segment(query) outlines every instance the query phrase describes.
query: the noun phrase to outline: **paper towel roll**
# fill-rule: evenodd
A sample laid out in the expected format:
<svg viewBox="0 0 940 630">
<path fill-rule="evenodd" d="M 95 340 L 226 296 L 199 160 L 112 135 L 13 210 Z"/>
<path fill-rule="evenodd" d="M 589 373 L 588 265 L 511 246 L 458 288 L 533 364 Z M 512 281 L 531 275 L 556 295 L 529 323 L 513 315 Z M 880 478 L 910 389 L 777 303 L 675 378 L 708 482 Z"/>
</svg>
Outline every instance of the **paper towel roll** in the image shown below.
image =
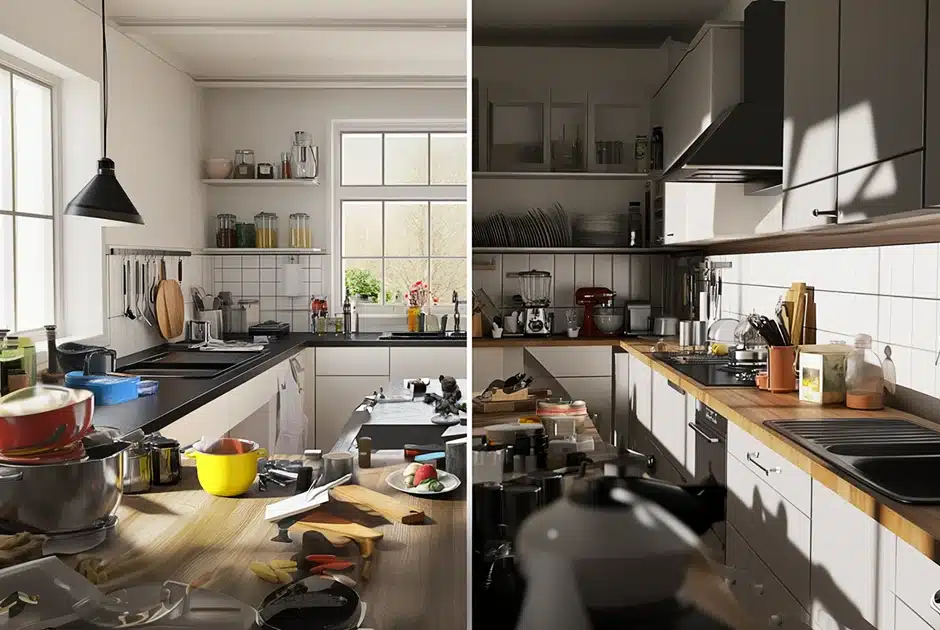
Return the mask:
<svg viewBox="0 0 940 630">
<path fill-rule="evenodd" d="M 294 297 L 306 296 L 306 288 L 303 276 L 303 270 L 300 264 L 294 263 L 287 263 L 281 269 L 282 284 L 280 294 L 285 296 Z"/>
</svg>

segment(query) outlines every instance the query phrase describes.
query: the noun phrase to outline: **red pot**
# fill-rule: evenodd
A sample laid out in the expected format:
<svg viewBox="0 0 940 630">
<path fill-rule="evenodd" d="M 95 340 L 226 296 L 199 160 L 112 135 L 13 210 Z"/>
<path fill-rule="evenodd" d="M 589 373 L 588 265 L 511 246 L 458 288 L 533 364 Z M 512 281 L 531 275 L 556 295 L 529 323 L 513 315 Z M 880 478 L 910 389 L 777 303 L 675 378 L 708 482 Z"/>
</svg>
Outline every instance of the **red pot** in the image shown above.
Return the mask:
<svg viewBox="0 0 940 630">
<path fill-rule="evenodd" d="M 53 386 L 36 386 L 16 391 L 0 399 L 0 451 L 10 454 L 21 451 L 34 452 L 65 447 L 91 433 L 94 402 L 93 394 L 89 391 Z"/>
</svg>

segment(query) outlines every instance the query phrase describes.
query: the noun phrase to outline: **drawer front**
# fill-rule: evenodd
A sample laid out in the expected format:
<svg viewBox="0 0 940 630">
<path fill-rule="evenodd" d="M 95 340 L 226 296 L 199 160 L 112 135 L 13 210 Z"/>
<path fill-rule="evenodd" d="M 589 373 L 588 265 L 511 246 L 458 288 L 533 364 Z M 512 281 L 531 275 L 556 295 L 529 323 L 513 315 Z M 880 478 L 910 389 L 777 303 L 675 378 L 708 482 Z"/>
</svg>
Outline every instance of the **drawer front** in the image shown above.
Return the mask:
<svg viewBox="0 0 940 630">
<path fill-rule="evenodd" d="M 394 347 L 390 349 L 390 377 L 393 382 L 404 379 L 411 379 L 421 377 L 428 377 L 436 380 L 440 375 L 449 376 L 459 379 L 465 379 L 467 372 L 467 348 L 452 348 Z"/>
<path fill-rule="evenodd" d="M 810 519 L 786 500 L 773 488 L 734 457 L 728 457 L 728 523 L 738 531 L 749 545 L 803 606 L 808 606 L 810 601 L 810 567 L 811 527 Z"/>
<path fill-rule="evenodd" d="M 895 628 L 899 630 L 932 630 L 938 627 L 929 623 L 924 620 L 915 613 L 901 600 L 897 597 L 896 601 L 895 620 Z"/>
<path fill-rule="evenodd" d="M 728 422 L 728 453 L 736 458 L 768 485 L 781 494 L 784 498 L 807 516 L 811 514 L 811 495 L 812 481 L 811 477 L 784 457 L 732 422 Z"/>
<path fill-rule="evenodd" d="M 525 350 L 540 363 L 553 377 L 586 377 L 590 376 L 599 377 L 603 376 L 610 377 L 613 372 L 613 352 L 610 346 L 579 346 L 573 347 L 530 347 Z"/>
<path fill-rule="evenodd" d="M 940 597 L 940 566 L 903 540 L 897 539 L 897 562 L 895 592 L 896 596 L 928 623 L 931 628 L 940 629 L 940 614 L 930 605 L 935 597 Z"/>
<path fill-rule="evenodd" d="M 754 552 L 734 528 L 728 528 L 727 565 L 736 571 L 731 576 L 730 588 L 736 598 L 754 619 L 755 627 L 766 627 L 783 628 L 789 630 L 806 630 L 809 623 L 809 616 L 799 603 Z"/>
<path fill-rule="evenodd" d="M 654 436 L 668 453 L 674 458 L 675 462 L 684 467 L 687 460 L 686 453 L 687 439 L 686 394 L 659 372 L 654 371 L 652 377 L 652 431 Z"/>
<path fill-rule="evenodd" d="M 316 355 L 316 376 L 389 376 L 390 359 L 389 348 L 318 348 Z"/>
</svg>

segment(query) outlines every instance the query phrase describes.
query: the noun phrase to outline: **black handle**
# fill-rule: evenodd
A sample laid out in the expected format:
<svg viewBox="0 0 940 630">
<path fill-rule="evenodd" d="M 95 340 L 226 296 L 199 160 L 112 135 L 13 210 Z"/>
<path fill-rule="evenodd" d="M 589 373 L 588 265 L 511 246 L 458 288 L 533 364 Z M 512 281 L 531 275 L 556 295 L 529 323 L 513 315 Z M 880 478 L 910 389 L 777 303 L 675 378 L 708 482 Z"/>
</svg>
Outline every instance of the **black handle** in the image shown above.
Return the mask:
<svg viewBox="0 0 940 630">
<path fill-rule="evenodd" d="M 182 284 L 183 276 L 183 267 L 182 258 L 179 258 L 178 263 L 178 279 L 181 284 Z"/>
<path fill-rule="evenodd" d="M 839 210 L 825 210 L 813 209 L 813 217 L 833 217 L 838 218 Z"/>
<path fill-rule="evenodd" d="M 685 391 L 678 385 L 667 379 L 667 384 L 673 389 L 677 392 L 683 395 L 685 395 Z"/>
</svg>

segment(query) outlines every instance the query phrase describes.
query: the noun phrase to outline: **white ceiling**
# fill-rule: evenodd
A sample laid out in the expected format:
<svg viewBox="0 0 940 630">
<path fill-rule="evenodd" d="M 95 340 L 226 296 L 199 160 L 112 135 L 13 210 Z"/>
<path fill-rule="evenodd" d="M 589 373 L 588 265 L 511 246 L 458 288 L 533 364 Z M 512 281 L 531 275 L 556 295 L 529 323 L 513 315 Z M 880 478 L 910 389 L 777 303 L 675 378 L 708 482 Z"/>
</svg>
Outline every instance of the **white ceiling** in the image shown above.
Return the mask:
<svg viewBox="0 0 940 630">
<path fill-rule="evenodd" d="M 412 81 L 452 79 L 462 83 L 466 74 L 466 0 L 108 0 L 106 7 L 109 21 L 119 30 L 199 81 L 305 81 L 354 84 L 364 81 L 404 79 Z M 96 13 L 100 11 L 100 0 L 77 0 Z"/>
<path fill-rule="evenodd" d="M 489 0 L 473 0 L 473 27 L 513 28 L 530 27 L 577 27 L 594 26 L 613 27 L 622 26 L 635 27 L 658 26 L 700 26 L 705 20 L 715 19 L 727 4 L 727 0 Z"/>
</svg>

